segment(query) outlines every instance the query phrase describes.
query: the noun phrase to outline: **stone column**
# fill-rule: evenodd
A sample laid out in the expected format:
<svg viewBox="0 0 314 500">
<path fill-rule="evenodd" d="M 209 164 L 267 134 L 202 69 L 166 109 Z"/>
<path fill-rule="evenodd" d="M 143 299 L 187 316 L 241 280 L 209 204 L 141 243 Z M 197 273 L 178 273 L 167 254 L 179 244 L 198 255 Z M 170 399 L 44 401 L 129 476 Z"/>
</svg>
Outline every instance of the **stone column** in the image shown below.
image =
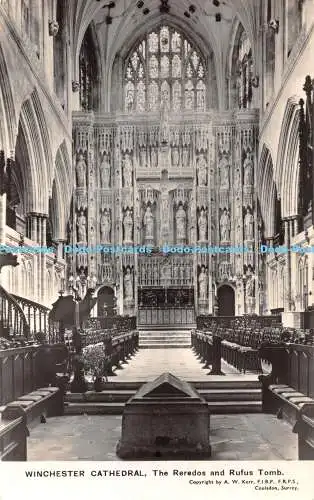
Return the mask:
<svg viewBox="0 0 314 500">
<path fill-rule="evenodd" d="M 94 133 L 94 127 L 91 123 L 88 131 L 87 168 L 87 184 L 88 188 L 87 192 L 88 202 L 88 233 L 87 235 L 89 247 L 96 247 L 97 241 L 97 231 L 99 224 L 96 209 L 97 211 L 96 202 L 96 184 L 95 180 L 96 176 L 95 154 Z M 91 252 L 88 256 L 88 262 L 87 275 L 91 276 L 93 275 L 97 275 L 97 256 Z"/>
<path fill-rule="evenodd" d="M 7 196 L 5 192 L 1 193 L 3 194 L 0 193 L 0 244 L 5 244 L 6 234 L 6 198 Z"/>
</svg>

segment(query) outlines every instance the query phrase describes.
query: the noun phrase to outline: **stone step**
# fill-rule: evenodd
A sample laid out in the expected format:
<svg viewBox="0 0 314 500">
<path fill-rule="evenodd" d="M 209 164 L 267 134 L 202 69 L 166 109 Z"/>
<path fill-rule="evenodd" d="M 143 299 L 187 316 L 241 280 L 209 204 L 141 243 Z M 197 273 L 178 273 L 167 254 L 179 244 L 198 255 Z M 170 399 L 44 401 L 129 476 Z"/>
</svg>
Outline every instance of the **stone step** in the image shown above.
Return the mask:
<svg viewBox="0 0 314 500">
<path fill-rule="evenodd" d="M 140 336 L 145 335 L 169 335 L 167 334 L 174 335 L 184 334 L 187 335 L 191 335 L 191 329 L 177 329 L 177 330 L 169 328 L 170 329 L 160 329 L 140 330 L 139 332 Z"/>
<path fill-rule="evenodd" d="M 173 340 L 181 339 L 188 340 L 191 344 L 191 336 L 189 335 L 179 334 L 181 335 L 167 335 L 169 336 L 164 335 L 160 336 L 156 335 L 150 335 L 140 336 L 139 338 L 139 342 L 143 341 L 144 340 L 150 340 L 165 341 L 165 342 Z"/>
<path fill-rule="evenodd" d="M 245 389 L 249 391 L 254 390 L 261 390 L 261 384 L 254 375 L 252 380 L 251 376 L 237 375 L 227 375 L 225 376 L 208 376 L 208 380 L 198 381 L 191 380 L 187 382 L 191 384 L 199 391 L 214 391 L 231 390 L 229 391 L 238 390 L 243 390 Z M 148 379 L 144 381 L 137 380 L 129 381 L 112 381 L 106 382 L 105 389 L 112 392 L 119 391 L 137 391 L 144 384 L 148 382 Z M 87 392 L 86 396 L 91 392 Z M 67 392 L 67 396 L 71 394 Z"/>
<path fill-rule="evenodd" d="M 196 324 L 191 324 L 193 325 L 189 325 L 182 329 L 182 325 L 165 325 L 154 325 L 150 328 L 147 327 L 147 325 L 137 325 L 137 329 L 140 333 L 142 332 L 163 331 L 181 331 L 192 332 L 190 331 L 196 328 Z"/>
<path fill-rule="evenodd" d="M 88 414 L 90 415 L 103 414 L 122 415 L 125 404 L 121 402 L 92 402 L 90 403 L 84 402 L 78 403 L 65 403 L 65 415 L 72 415 Z M 261 402 L 255 401 L 219 401 L 217 402 L 212 402 L 208 403 L 211 414 L 223 414 L 246 413 L 260 413 L 262 410 L 262 406 Z"/>
<path fill-rule="evenodd" d="M 66 396 L 66 403 L 78 403 L 119 402 L 126 402 L 137 392 L 134 390 L 104 390 L 100 392 L 96 392 L 90 391 L 84 394 L 74 394 L 68 393 Z M 221 401 L 261 401 L 261 389 L 231 389 L 207 390 L 202 389 L 197 392 L 208 402 Z"/>
<path fill-rule="evenodd" d="M 190 344 L 189 344 L 185 342 L 180 343 L 176 343 L 172 342 L 172 343 L 165 344 L 165 343 L 159 344 L 161 343 L 143 343 L 145 344 L 140 343 L 139 345 L 140 349 L 159 349 L 161 348 L 166 349 L 173 348 L 171 349 L 180 348 L 189 348 L 191 347 Z"/>
<path fill-rule="evenodd" d="M 78 403 L 65 403 L 64 414 L 67 415 L 80 415 L 84 414 L 93 415 L 103 414 L 112 415 L 122 415 L 125 404 L 124 402 L 93 402 L 89 403 L 85 402 L 80 402 Z"/>
</svg>

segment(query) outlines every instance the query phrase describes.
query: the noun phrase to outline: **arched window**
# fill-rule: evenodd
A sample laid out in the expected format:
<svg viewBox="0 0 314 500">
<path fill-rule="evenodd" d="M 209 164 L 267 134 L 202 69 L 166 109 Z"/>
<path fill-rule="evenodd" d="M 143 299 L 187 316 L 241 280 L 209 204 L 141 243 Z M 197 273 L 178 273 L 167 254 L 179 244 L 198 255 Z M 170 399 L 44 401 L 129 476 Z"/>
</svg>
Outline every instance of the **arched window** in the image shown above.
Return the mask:
<svg viewBox="0 0 314 500">
<path fill-rule="evenodd" d="M 189 110 L 205 111 L 207 106 L 206 79 L 206 70 L 204 58 L 199 51 L 182 33 L 171 27 L 164 25 L 145 35 L 125 62 L 124 85 L 124 110 L 130 112 L 158 111 L 162 106 L 174 111 Z"/>
<path fill-rule="evenodd" d="M 240 24 L 236 35 L 232 60 L 232 79 L 233 79 L 231 91 L 232 95 L 231 100 L 231 107 L 242 109 L 247 109 L 251 107 L 252 99 L 252 73 L 253 61 L 251 44 L 246 32 L 241 24 Z"/>
<path fill-rule="evenodd" d="M 89 26 L 86 32 L 81 46 L 79 58 L 79 62 L 80 104 L 81 110 L 84 111 L 96 110 L 98 106 L 98 75 L 97 54 L 97 50 L 94 41 L 92 26 Z"/>
<path fill-rule="evenodd" d="M 298 37 L 302 27 L 302 6 L 303 2 L 299 0 L 287 0 L 287 56 L 289 56 Z"/>
<path fill-rule="evenodd" d="M 238 97 L 238 105 L 240 109 L 250 108 L 252 97 L 252 51 L 250 43 L 245 31 L 243 31 L 239 41 L 238 68 L 238 79 L 237 83 Z"/>
</svg>

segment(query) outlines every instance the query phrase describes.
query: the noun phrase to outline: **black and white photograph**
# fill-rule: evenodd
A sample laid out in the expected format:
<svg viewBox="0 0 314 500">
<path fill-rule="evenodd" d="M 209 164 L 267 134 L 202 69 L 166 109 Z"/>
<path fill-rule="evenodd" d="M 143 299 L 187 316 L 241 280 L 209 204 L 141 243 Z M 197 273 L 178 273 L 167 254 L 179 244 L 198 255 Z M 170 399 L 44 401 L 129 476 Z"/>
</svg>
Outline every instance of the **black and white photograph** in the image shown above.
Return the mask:
<svg viewBox="0 0 314 500">
<path fill-rule="evenodd" d="M 252 490 L 298 491 L 293 479 L 284 487 L 276 462 L 314 461 L 314 0 L 0 0 L 0 462 L 106 462 L 125 470 L 128 463 L 153 462 L 201 463 L 193 476 L 201 476 L 207 461 L 214 462 L 219 477 L 219 462 L 265 461 Z M 244 469 L 232 469 L 229 476 L 247 475 Z M 139 468 L 129 470 L 131 476 L 142 475 Z"/>
</svg>

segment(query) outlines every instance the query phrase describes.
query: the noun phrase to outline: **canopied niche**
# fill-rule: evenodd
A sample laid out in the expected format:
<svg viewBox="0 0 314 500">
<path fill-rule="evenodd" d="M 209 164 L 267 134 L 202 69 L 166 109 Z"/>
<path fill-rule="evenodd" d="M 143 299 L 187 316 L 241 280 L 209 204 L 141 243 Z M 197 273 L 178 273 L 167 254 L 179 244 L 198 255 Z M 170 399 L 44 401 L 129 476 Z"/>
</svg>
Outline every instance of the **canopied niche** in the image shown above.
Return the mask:
<svg viewBox="0 0 314 500">
<path fill-rule="evenodd" d="M 208 106 L 208 87 L 207 80 L 208 72 L 204 56 L 192 41 L 188 40 L 182 32 L 168 25 L 162 25 L 157 27 L 140 39 L 124 61 L 124 85 L 123 106 L 125 111 L 132 112 L 158 111 L 161 105 L 172 111 L 179 111 L 183 110 L 192 111 L 205 111 Z"/>
</svg>

